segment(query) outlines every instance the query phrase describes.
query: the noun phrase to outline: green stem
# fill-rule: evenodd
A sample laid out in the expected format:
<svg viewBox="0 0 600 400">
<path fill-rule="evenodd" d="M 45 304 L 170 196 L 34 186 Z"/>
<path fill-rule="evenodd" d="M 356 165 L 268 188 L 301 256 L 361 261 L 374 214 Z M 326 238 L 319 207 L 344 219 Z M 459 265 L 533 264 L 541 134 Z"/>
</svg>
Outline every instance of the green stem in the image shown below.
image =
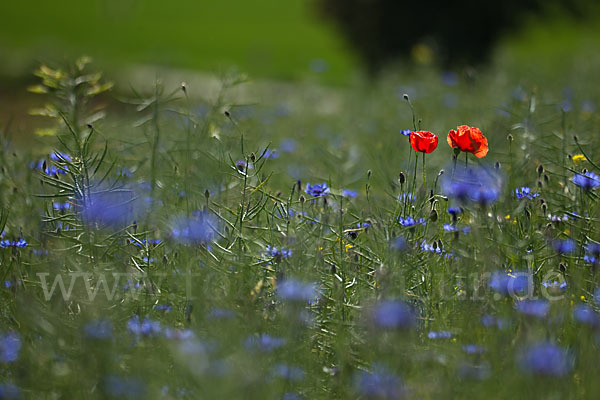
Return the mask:
<svg viewBox="0 0 600 400">
<path fill-rule="evenodd" d="M 423 176 L 423 185 L 426 191 L 426 170 L 425 157 L 426 153 L 425 152 L 421 153 L 423 154 L 422 172 Z"/>
</svg>

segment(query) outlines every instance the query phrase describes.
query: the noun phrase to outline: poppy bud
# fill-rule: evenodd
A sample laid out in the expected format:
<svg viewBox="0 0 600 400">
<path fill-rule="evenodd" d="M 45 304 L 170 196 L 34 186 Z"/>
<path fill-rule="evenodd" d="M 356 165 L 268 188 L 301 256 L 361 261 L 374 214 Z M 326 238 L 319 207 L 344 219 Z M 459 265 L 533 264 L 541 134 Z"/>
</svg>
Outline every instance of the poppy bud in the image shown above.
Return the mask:
<svg viewBox="0 0 600 400">
<path fill-rule="evenodd" d="M 514 139 L 513 135 L 511 134 L 510 133 L 507 137 L 507 140 L 510 142 L 512 142 Z"/>
<path fill-rule="evenodd" d="M 370 178 L 372 174 L 372 170 L 369 169 L 367 172 L 367 178 Z"/>
<path fill-rule="evenodd" d="M 430 221 L 434 222 L 437 221 L 438 217 L 438 214 L 436 210 L 434 208 L 430 213 Z"/>
<path fill-rule="evenodd" d="M 549 183 L 549 176 L 546 174 L 544 174 L 544 181 L 545 183 Z"/>
<path fill-rule="evenodd" d="M 406 178 L 403 172 L 400 172 L 399 177 L 399 181 L 402 186 L 405 183 L 406 179 Z"/>
<path fill-rule="evenodd" d="M 208 189 L 206 189 L 204 193 L 204 195 L 207 201 L 210 197 L 210 193 Z"/>
<path fill-rule="evenodd" d="M 501 165 L 500 166 L 500 162 L 497 161 L 495 164 L 495 169 L 499 170 Z"/>
<path fill-rule="evenodd" d="M 444 169 L 441 169 L 438 174 L 438 177 L 443 175 L 445 173 Z"/>
<path fill-rule="evenodd" d="M 403 93 L 403 96 L 404 100 L 409 101 L 409 95 L 405 93 L 404 95 Z"/>
<path fill-rule="evenodd" d="M 224 115 L 229 118 L 230 118 L 230 112 L 228 110 L 224 110 Z"/>
<path fill-rule="evenodd" d="M 256 158 L 256 156 L 254 152 L 252 152 L 250 156 L 251 161 L 254 162 L 255 162 Z"/>
<path fill-rule="evenodd" d="M 305 202 L 305 198 L 304 195 L 301 195 L 299 199 L 301 203 L 304 203 Z"/>
<path fill-rule="evenodd" d="M 537 172 L 539 177 L 541 177 L 541 176 L 544 172 L 544 168 L 542 164 L 540 164 L 537 168 Z"/>
<path fill-rule="evenodd" d="M 559 267 L 560 271 L 563 273 L 565 273 L 567 269 L 565 264 L 561 263 L 560 262 Z"/>
<path fill-rule="evenodd" d="M 181 82 L 181 83 L 180 87 L 183 92 L 186 93 L 187 91 L 186 84 L 185 82 Z"/>
</svg>

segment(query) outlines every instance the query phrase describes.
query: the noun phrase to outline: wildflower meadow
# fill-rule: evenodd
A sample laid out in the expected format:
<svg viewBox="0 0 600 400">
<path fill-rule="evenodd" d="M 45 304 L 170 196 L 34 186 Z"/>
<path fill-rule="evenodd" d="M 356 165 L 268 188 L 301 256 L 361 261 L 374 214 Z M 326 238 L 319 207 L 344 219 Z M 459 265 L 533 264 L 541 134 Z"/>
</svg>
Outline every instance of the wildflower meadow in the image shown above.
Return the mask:
<svg viewBox="0 0 600 400">
<path fill-rule="evenodd" d="M 223 74 L 211 90 L 185 83 L 171 84 L 158 78 L 142 87 L 114 85 L 86 56 L 72 62 L 41 64 L 29 91 L 39 95 L 30 116 L 46 122 L 24 147 L 4 120 L 0 126 L 0 399 L 564 399 L 598 398 L 600 390 L 596 367 L 600 361 L 600 209 L 599 205 L 600 169 L 598 94 L 593 84 L 577 77 L 563 84 L 530 85 L 516 68 L 501 75 L 485 71 L 477 77 L 425 69 L 350 88 L 324 88 L 310 81 L 286 86 L 254 85 L 238 73 Z"/>
</svg>

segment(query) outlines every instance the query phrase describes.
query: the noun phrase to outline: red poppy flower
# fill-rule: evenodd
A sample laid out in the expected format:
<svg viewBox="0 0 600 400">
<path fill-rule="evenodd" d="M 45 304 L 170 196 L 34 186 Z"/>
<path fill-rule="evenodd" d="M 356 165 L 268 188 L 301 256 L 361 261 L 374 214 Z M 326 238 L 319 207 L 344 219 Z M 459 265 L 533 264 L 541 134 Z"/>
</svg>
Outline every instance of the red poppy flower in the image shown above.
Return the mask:
<svg viewBox="0 0 600 400">
<path fill-rule="evenodd" d="M 488 149 L 488 143 L 487 139 L 478 128 L 462 125 L 457 127 L 456 131 L 454 130 L 450 130 L 447 137 L 447 141 L 450 147 L 459 149 L 465 152 L 469 152 L 480 158 L 486 156 Z"/>
<path fill-rule="evenodd" d="M 435 150 L 438 144 L 438 137 L 434 134 L 428 131 L 416 131 L 410 133 L 410 142 L 413 149 L 418 152 L 430 153 Z"/>
</svg>

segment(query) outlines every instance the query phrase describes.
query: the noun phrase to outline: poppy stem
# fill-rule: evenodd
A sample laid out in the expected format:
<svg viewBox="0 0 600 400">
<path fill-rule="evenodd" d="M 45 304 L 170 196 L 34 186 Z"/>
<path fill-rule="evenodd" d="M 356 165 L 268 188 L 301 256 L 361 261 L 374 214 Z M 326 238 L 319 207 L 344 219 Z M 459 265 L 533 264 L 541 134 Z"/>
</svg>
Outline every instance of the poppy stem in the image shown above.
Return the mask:
<svg viewBox="0 0 600 400">
<path fill-rule="evenodd" d="M 423 166 L 422 164 L 423 171 L 422 169 L 423 177 L 423 185 L 426 190 L 426 172 L 425 157 L 426 153 L 424 151 L 423 154 Z"/>
<path fill-rule="evenodd" d="M 411 193 L 416 193 L 416 177 L 417 171 L 418 157 L 419 156 L 415 155 L 415 164 L 414 171 L 412 188 Z"/>
<path fill-rule="evenodd" d="M 465 169 L 469 168 L 468 167 L 468 152 L 465 152 Z"/>
</svg>

